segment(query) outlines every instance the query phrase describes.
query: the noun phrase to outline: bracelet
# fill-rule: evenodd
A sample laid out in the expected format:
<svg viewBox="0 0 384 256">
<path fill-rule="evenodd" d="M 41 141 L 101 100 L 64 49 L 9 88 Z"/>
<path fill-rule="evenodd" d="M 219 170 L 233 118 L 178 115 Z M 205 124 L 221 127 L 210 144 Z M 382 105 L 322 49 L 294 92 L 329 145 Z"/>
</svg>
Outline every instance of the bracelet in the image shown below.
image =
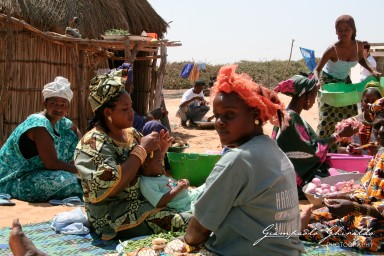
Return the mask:
<svg viewBox="0 0 384 256">
<path fill-rule="evenodd" d="M 147 152 L 146 151 L 141 145 L 136 145 L 133 149 L 130 154 L 135 156 L 138 157 L 141 162 L 141 164 L 143 164 L 147 156 Z"/>
<path fill-rule="evenodd" d="M 332 135 L 336 140 L 337 142 L 340 141 L 340 135 L 337 133 L 333 133 Z"/>
<path fill-rule="evenodd" d="M 354 203 L 354 212 L 357 214 L 355 215 L 360 215 L 360 207 L 358 203 L 354 202 L 353 205 Z"/>
</svg>

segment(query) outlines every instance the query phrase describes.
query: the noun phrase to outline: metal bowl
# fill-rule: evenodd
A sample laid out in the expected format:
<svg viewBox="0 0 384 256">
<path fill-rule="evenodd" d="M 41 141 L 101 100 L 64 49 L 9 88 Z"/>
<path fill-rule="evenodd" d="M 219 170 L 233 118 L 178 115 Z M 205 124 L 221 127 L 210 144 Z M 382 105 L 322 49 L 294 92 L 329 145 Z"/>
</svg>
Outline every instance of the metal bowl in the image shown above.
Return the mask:
<svg viewBox="0 0 384 256">
<path fill-rule="evenodd" d="M 214 122 L 202 121 L 195 121 L 193 122 L 198 128 L 203 129 L 214 129 Z"/>
</svg>

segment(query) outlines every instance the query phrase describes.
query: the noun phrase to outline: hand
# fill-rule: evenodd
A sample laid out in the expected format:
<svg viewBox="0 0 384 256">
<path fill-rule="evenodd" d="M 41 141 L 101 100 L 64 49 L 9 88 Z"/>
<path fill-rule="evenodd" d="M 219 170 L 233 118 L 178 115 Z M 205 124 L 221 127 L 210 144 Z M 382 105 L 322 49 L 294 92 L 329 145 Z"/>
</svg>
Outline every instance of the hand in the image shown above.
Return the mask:
<svg viewBox="0 0 384 256">
<path fill-rule="evenodd" d="M 340 137 L 350 137 L 357 133 L 358 131 L 359 133 L 359 129 L 358 127 L 354 128 L 353 129 L 352 124 L 350 124 L 346 126 L 338 133 Z"/>
<path fill-rule="evenodd" d="M 333 217 L 340 218 L 354 211 L 354 204 L 352 201 L 344 199 L 326 199 L 328 198 L 324 199 L 324 204 L 328 207 L 329 211 Z"/>
<path fill-rule="evenodd" d="M 178 185 L 179 183 L 182 187 L 187 188 L 189 187 L 189 180 L 187 179 L 182 179 L 178 181 Z"/>
<path fill-rule="evenodd" d="M 354 143 L 349 144 L 346 148 L 346 152 L 349 154 L 358 155 L 362 155 L 362 150 L 359 148 L 361 145 Z"/>
<path fill-rule="evenodd" d="M 323 88 L 322 87 L 323 83 L 319 80 L 316 85 L 317 86 L 319 90 Z"/>
<path fill-rule="evenodd" d="M 195 99 L 193 100 L 204 101 L 206 100 L 204 98 L 200 96 L 197 96 L 193 98 Z"/>
<path fill-rule="evenodd" d="M 162 154 L 163 155 L 165 156 L 166 152 L 167 152 L 169 147 L 171 146 L 174 139 L 175 138 L 171 137 L 168 131 L 166 132 L 163 130 L 161 130 L 159 134 L 159 147 Z"/>
<path fill-rule="evenodd" d="M 375 70 L 372 74 L 372 75 L 378 79 L 380 79 L 380 78 L 382 75 L 382 73 Z"/>
<path fill-rule="evenodd" d="M 152 152 L 158 149 L 160 145 L 160 138 L 159 133 L 155 132 L 152 132 L 152 133 L 145 136 L 141 138 L 140 144 L 146 151 L 148 153 Z"/>
</svg>

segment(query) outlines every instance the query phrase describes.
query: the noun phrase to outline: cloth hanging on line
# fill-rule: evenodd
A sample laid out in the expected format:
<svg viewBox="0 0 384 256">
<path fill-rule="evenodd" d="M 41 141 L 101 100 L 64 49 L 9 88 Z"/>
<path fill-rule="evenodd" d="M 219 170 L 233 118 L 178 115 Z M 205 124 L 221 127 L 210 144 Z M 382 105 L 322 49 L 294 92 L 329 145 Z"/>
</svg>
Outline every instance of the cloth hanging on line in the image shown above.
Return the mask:
<svg viewBox="0 0 384 256">
<path fill-rule="evenodd" d="M 186 79 L 188 78 L 190 74 L 192 69 L 193 69 L 194 65 L 193 63 L 188 63 L 184 65 L 180 74 L 178 75 Z"/>
</svg>

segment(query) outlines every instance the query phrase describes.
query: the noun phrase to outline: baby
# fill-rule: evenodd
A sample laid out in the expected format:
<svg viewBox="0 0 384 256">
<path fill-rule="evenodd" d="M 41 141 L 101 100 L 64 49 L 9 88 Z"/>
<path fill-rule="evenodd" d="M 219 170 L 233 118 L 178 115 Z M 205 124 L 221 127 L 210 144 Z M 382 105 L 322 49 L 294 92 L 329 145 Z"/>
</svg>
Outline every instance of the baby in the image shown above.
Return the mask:
<svg viewBox="0 0 384 256">
<path fill-rule="evenodd" d="M 153 155 L 149 154 L 141 167 L 140 173 L 141 171 L 140 189 L 143 195 L 154 207 L 158 208 L 168 206 L 166 207 L 174 209 L 179 212 L 193 212 L 193 207 L 194 203 L 199 197 L 204 190 L 205 184 L 202 185 L 196 188 L 189 188 L 189 181 L 186 179 L 182 179 L 178 181 L 164 175 L 163 160 L 160 150 L 155 150 Z"/>
</svg>

